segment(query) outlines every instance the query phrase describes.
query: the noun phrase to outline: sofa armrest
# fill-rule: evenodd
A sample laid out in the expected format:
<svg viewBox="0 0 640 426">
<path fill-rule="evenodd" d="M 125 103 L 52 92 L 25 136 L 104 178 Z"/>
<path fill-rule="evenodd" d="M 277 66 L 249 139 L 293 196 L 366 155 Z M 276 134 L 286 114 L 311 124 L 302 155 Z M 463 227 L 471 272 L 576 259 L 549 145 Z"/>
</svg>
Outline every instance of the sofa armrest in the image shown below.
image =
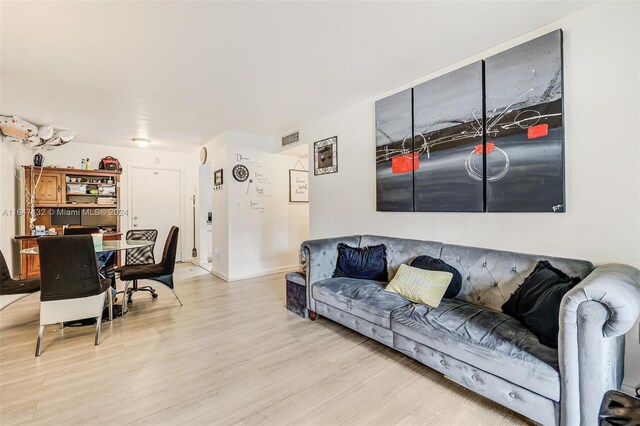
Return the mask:
<svg viewBox="0 0 640 426">
<path fill-rule="evenodd" d="M 604 393 L 612 389 L 619 389 L 622 382 L 624 363 L 624 336 L 634 325 L 640 314 L 640 270 L 627 265 L 609 264 L 598 267 L 581 282 L 565 295 L 562 302 L 560 312 L 559 361 L 561 377 L 561 425 L 596 425 L 598 421 L 598 412 Z"/>
<path fill-rule="evenodd" d="M 360 236 L 346 236 L 333 238 L 310 240 L 303 242 L 301 246 L 301 252 L 306 260 L 306 281 L 307 309 L 315 312 L 315 301 L 312 297 L 312 287 L 315 282 L 332 277 L 336 266 L 337 254 L 337 244 L 344 243 L 355 247 L 359 247 Z"/>
</svg>

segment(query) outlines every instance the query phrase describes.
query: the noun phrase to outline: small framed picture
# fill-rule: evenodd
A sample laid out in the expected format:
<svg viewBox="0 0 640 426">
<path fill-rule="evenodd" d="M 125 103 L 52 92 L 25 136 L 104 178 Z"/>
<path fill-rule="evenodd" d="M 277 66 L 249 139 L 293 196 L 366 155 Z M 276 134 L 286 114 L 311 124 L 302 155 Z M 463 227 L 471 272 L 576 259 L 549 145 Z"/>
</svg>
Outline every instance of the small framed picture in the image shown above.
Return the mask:
<svg viewBox="0 0 640 426">
<path fill-rule="evenodd" d="M 290 189 L 289 187 L 290 202 L 309 202 L 308 193 L 308 171 L 291 169 L 289 171 L 289 179 Z"/>
<path fill-rule="evenodd" d="M 223 169 L 219 169 L 215 171 L 214 172 L 214 186 L 221 186 L 223 183 Z"/>
<path fill-rule="evenodd" d="M 337 136 L 333 136 L 333 137 L 321 140 L 314 143 L 314 175 L 318 175 L 334 173 L 338 172 L 337 141 Z"/>
</svg>

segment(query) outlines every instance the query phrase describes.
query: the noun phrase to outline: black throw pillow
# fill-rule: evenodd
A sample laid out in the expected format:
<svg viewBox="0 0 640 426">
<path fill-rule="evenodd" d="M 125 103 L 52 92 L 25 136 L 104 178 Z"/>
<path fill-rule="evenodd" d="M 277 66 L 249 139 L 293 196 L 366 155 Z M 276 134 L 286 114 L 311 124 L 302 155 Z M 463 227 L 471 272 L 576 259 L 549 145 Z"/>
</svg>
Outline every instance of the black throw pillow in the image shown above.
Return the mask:
<svg viewBox="0 0 640 426">
<path fill-rule="evenodd" d="M 336 268 L 332 277 L 341 277 L 365 279 L 380 281 L 384 282 L 388 281 L 386 252 L 386 248 L 383 244 L 361 248 L 351 247 L 343 243 L 339 243 L 337 247 L 338 253 Z"/>
<path fill-rule="evenodd" d="M 427 255 L 423 255 L 415 258 L 410 264 L 410 266 L 426 270 L 448 272 L 452 273 L 452 279 L 443 297 L 451 299 L 456 297 L 461 290 L 462 282 L 462 277 L 458 270 L 440 259 L 437 259 Z"/>
<path fill-rule="evenodd" d="M 503 312 L 517 319 L 537 336 L 540 343 L 553 348 L 557 348 L 558 343 L 560 303 L 565 294 L 581 281 L 579 277 L 570 277 L 560 270 L 554 267 L 547 261 L 542 260 L 538 263 L 532 272 L 502 307 Z"/>
</svg>

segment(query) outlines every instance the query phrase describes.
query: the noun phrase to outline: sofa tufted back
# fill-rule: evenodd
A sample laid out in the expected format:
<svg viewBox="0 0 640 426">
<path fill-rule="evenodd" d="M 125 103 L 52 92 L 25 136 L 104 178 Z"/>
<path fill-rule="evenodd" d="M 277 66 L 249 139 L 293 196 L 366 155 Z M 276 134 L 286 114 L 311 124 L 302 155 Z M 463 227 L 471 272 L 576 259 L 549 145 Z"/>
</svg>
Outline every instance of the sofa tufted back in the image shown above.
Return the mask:
<svg viewBox="0 0 640 426">
<path fill-rule="evenodd" d="M 472 247 L 444 244 L 439 258 L 454 267 L 462 274 L 463 286 L 457 298 L 465 301 L 497 310 L 501 310 L 501 307 L 532 271 L 539 260 L 547 260 L 555 267 L 572 276 L 579 276 L 583 278 L 591 272 L 593 265 L 587 261 L 526 254 Z"/>
<path fill-rule="evenodd" d="M 427 255 L 435 258 L 439 258 L 443 243 L 438 242 L 424 241 L 400 238 L 367 235 L 363 235 L 360 240 L 360 247 L 364 247 L 382 244 L 386 245 L 387 266 L 389 281 L 393 278 L 401 264 L 408 264 L 416 257 L 422 255 Z"/>
</svg>

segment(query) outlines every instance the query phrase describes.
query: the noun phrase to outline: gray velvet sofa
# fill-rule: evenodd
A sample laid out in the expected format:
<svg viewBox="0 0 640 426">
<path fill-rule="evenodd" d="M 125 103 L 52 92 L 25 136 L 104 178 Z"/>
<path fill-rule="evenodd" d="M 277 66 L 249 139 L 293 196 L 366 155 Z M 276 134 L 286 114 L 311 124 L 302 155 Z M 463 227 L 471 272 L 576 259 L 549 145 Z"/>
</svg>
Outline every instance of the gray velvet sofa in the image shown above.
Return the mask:
<svg viewBox="0 0 640 426">
<path fill-rule="evenodd" d="M 307 260 L 307 306 L 313 318 L 317 315 L 333 320 L 421 362 L 460 384 L 535 421 L 547 425 L 596 425 L 602 396 L 607 390 L 620 388 L 623 373 L 624 337 L 637 320 L 640 312 L 640 271 L 627 265 L 611 264 L 594 268 L 589 261 L 558 258 L 452 245 L 435 242 L 365 235 L 305 241 L 301 249 Z M 385 283 L 347 278 L 332 278 L 337 258 L 337 246 L 339 242 L 362 247 L 380 244 L 386 245 L 389 277 L 390 281 L 400 265 L 420 255 L 428 255 L 443 260 L 457 269 L 463 277 L 462 290 L 455 299 L 444 299 L 436 309 L 413 303 L 397 294 L 384 291 Z M 545 259 L 568 274 L 584 279 L 563 298 L 560 316 L 559 351 L 546 347 L 520 322 L 501 312 L 501 306 L 529 274 L 540 259 Z"/>
</svg>

